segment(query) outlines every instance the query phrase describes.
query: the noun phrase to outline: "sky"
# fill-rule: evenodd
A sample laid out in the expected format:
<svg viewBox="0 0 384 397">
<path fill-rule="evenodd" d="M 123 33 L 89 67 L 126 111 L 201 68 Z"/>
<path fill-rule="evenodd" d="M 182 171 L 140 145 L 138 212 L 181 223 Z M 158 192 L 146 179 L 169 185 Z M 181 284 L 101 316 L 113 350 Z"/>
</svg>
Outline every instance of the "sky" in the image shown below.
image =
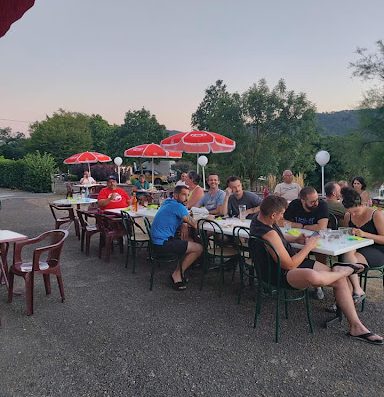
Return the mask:
<svg viewBox="0 0 384 397">
<path fill-rule="evenodd" d="M 376 41 L 383 38 L 384 0 L 324 0 L 320 1 L 306 0 L 87 0 L 36 0 L 35 4 L 0 40 L 0 128 L 11 127 L 13 131 L 27 132 L 30 123 L 43 120 L 59 109 L 90 114 L 99 114 L 111 124 L 122 124 L 127 111 L 145 108 L 170 130 L 189 131 L 191 117 L 204 97 L 205 90 L 219 79 L 223 80 L 230 92 L 242 93 L 264 77 L 271 89 L 283 77 L 289 90 L 304 92 L 320 113 L 356 108 L 370 84 L 353 77 L 349 63 L 357 60 L 356 47 L 364 47 L 374 53 Z"/>
</svg>

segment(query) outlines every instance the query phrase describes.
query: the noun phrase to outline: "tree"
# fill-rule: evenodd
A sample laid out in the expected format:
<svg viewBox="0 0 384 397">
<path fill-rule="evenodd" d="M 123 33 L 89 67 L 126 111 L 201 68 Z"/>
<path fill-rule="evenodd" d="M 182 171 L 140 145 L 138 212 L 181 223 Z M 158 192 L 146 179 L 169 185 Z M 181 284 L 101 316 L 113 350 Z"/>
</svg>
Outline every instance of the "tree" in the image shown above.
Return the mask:
<svg viewBox="0 0 384 397">
<path fill-rule="evenodd" d="M 158 143 L 166 137 L 166 130 L 164 125 L 159 124 L 155 116 L 147 110 L 143 108 L 141 110 L 129 111 L 125 114 L 124 124 L 118 127 L 114 127 L 112 133 L 110 134 L 109 149 L 113 156 L 122 156 L 123 152 L 128 148 L 145 143 Z"/>
<path fill-rule="evenodd" d="M 44 153 L 48 153 L 52 155 L 57 163 L 62 166 L 64 159 L 75 153 L 92 149 L 93 144 L 90 126 L 90 117 L 84 114 L 75 112 L 68 112 L 60 108 L 59 111 L 54 113 L 51 117 L 47 116 L 45 120 L 31 124 L 31 137 L 29 143 L 30 151 L 39 150 Z"/>
<path fill-rule="evenodd" d="M 19 159 L 23 157 L 26 153 L 26 138 L 24 133 L 19 132 L 13 133 L 10 127 L 2 129 L 0 127 L 0 156 L 4 156 L 5 158 L 12 159 Z"/>
<path fill-rule="evenodd" d="M 109 152 L 108 143 L 111 139 L 112 134 L 114 129 L 111 125 L 99 115 L 91 115 L 89 122 L 89 126 L 91 134 L 93 144 L 92 149 L 95 151 L 107 154 Z"/>
</svg>

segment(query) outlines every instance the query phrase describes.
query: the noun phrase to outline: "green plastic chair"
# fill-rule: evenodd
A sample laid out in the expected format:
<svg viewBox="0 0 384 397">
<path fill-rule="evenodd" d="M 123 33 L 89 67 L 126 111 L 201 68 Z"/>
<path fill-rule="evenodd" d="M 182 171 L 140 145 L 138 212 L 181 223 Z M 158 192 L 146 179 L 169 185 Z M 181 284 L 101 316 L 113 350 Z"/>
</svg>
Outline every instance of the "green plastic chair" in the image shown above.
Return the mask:
<svg viewBox="0 0 384 397">
<path fill-rule="evenodd" d="M 200 219 L 198 222 L 198 227 L 199 235 L 201 239 L 203 247 L 203 269 L 200 286 L 200 290 L 202 290 L 205 276 L 210 270 L 219 270 L 220 286 L 220 293 L 224 285 L 224 274 L 225 268 L 229 265 L 233 267 L 233 275 L 239 261 L 239 254 L 237 248 L 232 244 L 226 240 L 222 229 L 218 223 L 212 220 L 204 219 Z"/>
<path fill-rule="evenodd" d="M 130 252 L 131 250 L 133 263 L 132 269 L 132 273 L 135 273 L 136 265 L 137 249 L 141 249 L 143 248 L 148 250 L 149 242 L 149 237 L 148 232 L 144 230 L 142 226 L 135 221 L 126 211 L 121 211 L 121 215 L 124 228 L 126 232 L 127 238 L 127 246 L 125 266 L 127 269 Z"/>
<path fill-rule="evenodd" d="M 283 285 L 282 280 L 282 271 L 280 262 L 280 258 L 274 247 L 268 241 L 252 236 L 251 235 L 249 242 L 250 249 L 258 280 L 258 286 L 255 313 L 254 322 L 254 329 L 256 326 L 258 317 L 260 313 L 263 294 L 267 295 L 276 300 L 275 321 L 275 342 L 278 343 L 280 334 L 280 303 L 284 301 L 285 309 L 285 316 L 288 320 L 288 302 L 299 301 L 304 301 L 306 309 L 307 318 L 309 325 L 310 332 L 313 333 L 313 328 L 310 309 L 308 289 L 296 289 L 287 285 Z M 261 261 L 261 256 L 265 257 L 266 261 Z M 277 259 L 274 260 L 270 253 Z M 263 256 L 263 249 L 265 253 Z"/>
<path fill-rule="evenodd" d="M 150 291 L 152 291 L 153 287 L 155 270 L 157 265 L 175 263 L 180 267 L 180 271 L 183 279 L 184 275 L 182 271 L 180 258 L 177 254 L 170 253 L 167 255 L 161 255 L 157 254 L 154 248 L 151 237 L 151 225 L 148 218 L 144 217 L 144 222 L 149 238 L 148 242 L 149 260 L 151 265 L 150 282 Z"/>
<path fill-rule="evenodd" d="M 384 265 L 380 265 L 378 266 L 371 266 L 364 272 L 360 274 L 360 283 L 364 291 L 365 293 L 367 289 L 367 283 L 368 279 L 382 279 L 383 289 L 384 291 Z M 361 305 L 361 311 L 364 311 L 366 299 L 363 299 Z"/>
</svg>

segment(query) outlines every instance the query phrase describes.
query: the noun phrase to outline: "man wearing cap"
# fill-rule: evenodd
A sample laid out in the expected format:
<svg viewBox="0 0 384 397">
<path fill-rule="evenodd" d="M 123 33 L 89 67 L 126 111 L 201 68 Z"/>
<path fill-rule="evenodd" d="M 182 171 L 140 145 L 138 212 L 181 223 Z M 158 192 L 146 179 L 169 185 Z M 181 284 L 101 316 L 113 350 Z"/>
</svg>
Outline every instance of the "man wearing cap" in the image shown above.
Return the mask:
<svg viewBox="0 0 384 397">
<path fill-rule="evenodd" d="M 285 198 L 289 202 L 298 198 L 299 197 L 299 193 L 301 189 L 300 185 L 294 182 L 293 181 L 293 174 L 291 170 L 285 170 L 283 173 L 283 182 L 276 185 L 274 192 L 274 194 Z"/>
<path fill-rule="evenodd" d="M 106 210 L 106 209 L 125 208 L 129 206 L 130 197 L 127 192 L 123 189 L 117 187 L 117 180 L 116 176 L 112 175 L 108 177 L 107 183 L 107 187 L 103 188 L 99 193 L 98 198 L 98 203 L 101 209 Z"/>
</svg>

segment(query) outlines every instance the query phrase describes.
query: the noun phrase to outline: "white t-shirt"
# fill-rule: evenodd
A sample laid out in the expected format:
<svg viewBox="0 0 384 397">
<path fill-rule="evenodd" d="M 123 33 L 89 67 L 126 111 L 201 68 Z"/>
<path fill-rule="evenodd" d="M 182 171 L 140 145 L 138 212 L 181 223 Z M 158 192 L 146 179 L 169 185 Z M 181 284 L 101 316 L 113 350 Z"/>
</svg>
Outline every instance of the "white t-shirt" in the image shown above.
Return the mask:
<svg viewBox="0 0 384 397">
<path fill-rule="evenodd" d="M 301 188 L 299 184 L 293 182 L 289 184 L 283 182 L 276 185 L 274 192 L 275 193 L 282 197 L 284 197 L 287 201 L 291 201 L 298 198 Z"/>
</svg>

